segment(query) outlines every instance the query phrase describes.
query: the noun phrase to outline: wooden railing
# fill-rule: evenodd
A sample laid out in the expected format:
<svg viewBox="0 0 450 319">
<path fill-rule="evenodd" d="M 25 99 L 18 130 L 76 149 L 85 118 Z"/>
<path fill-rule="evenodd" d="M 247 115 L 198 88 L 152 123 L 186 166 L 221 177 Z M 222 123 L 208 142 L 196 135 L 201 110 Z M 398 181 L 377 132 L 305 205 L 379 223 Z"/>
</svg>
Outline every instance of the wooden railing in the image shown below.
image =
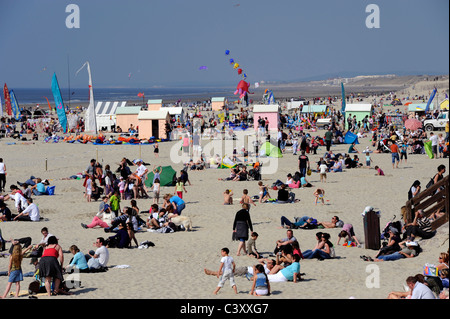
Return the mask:
<svg viewBox="0 0 450 319">
<path fill-rule="evenodd" d="M 444 224 L 449 221 L 449 174 L 447 176 L 427 189 L 421 192 L 410 200 L 406 201 L 406 214 L 405 218 L 408 223 L 412 222 L 417 211 L 422 209 L 425 217 L 427 217 L 444 208 L 444 215 L 432 221 L 432 229 L 435 230 Z"/>
</svg>

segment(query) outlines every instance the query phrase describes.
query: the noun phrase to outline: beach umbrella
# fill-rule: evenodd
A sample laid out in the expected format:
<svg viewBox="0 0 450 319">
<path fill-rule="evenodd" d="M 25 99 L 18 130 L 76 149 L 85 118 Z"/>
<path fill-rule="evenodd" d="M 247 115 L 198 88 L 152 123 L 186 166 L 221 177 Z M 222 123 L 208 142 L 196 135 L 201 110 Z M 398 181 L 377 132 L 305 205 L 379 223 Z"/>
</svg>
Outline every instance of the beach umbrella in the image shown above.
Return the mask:
<svg viewBox="0 0 450 319">
<path fill-rule="evenodd" d="M 407 119 L 404 124 L 406 129 L 408 129 L 414 131 L 419 129 L 422 128 L 422 123 L 421 121 L 414 118 L 409 118 L 411 119 Z"/>
</svg>

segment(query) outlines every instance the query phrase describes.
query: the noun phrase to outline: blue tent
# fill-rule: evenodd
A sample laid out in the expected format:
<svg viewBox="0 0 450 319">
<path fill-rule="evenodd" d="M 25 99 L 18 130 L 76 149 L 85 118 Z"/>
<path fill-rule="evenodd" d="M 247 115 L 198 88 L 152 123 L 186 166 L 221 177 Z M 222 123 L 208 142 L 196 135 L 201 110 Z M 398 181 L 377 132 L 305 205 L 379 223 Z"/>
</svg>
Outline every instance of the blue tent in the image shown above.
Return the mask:
<svg viewBox="0 0 450 319">
<path fill-rule="evenodd" d="M 357 135 L 353 134 L 352 132 L 348 131 L 345 135 L 344 139 L 344 143 L 347 144 L 353 144 L 351 143 L 359 144 L 359 143 Z"/>
</svg>

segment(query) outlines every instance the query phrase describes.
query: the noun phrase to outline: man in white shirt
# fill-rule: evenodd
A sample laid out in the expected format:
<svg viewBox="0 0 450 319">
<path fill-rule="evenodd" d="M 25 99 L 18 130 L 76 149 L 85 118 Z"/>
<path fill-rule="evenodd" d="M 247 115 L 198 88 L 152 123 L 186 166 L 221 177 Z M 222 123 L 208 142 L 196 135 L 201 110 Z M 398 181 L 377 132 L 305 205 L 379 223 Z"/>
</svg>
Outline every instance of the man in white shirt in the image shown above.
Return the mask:
<svg viewBox="0 0 450 319">
<path fill-rule="evenodd" d="M 430 140 L 432 144 L 432 150 L 434 157 L 434 159 L 437 159 L 438 157 L 438 150 L 439 140 L 438 136 L 431 132 L 430 135 Z"/>
<path fill-rule="evenodd" d="M 17 221 L 39 221 L 40 219 L 40 214 L 39 209 L 36 204 L 33 203 L 33 199 L 32 198 L 28 198 L 27 200 L 28 206 L 12 220 Z M 20 195 L 18 192 L 16 195 Z"/>
<path fill-rule="evenodd" d="M 135 198 L 138 198 L 139 188 L 141 188 L 144 192 L 144 197 L 148 197 L 147 193 L 148 193 L 145 183 L 146 177 L 147 179 L 148 170 L 143 164 L 142 160 L 138 159 L 137 161 L 136 159 L 136 165 L 138 166 L 135 172 L 136 175 L 141 179 L 142 183 L 142 185 L 136 185 L 133 189 L 135 196 Z"/>
<path fill-rule="evenodd" d="M 107 248 L 104 244 L 105 241 L 103 237 L 98 237 L 95 243 L 94 244 L 97 248 L 96 252 L 90 251 L 88 256 L 92 257 L 88 259 L 88 265 L 90 269 L 95 269 L 106 268 L 109 260 L 109 252 Z"/>
<path fill-rule="evenodd" d="M 418 279 L 412 276 L 411 276 L 406 279 L 406 283 L 412 292 L 411 299 L 436 299 L 436 298 L 433 292 L 430 288 L 424 284 L 416 280 Z"/>
<path fill-rule="evenodd" d="M 15 206 L 19 214 L 20 213 L 28 206 L 28 204 L 26 198 L 22 195 L 18 187 L 14 185 L 11 185 L 10 190 L 11 188 L 11 194 L 7 194 L 4 198 L 4 200 L 11 199 L 15 200 Z"/>
</svg>

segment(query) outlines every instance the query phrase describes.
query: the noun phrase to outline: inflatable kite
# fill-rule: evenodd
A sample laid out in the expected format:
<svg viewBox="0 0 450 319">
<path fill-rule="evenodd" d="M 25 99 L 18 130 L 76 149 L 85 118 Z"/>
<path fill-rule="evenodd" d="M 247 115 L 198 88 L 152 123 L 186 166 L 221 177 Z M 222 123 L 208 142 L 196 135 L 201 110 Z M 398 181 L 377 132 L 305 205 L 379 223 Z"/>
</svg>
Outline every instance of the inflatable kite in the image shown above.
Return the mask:
<svg viewBox="0 0 450 319">
<path fill-rule="evenodd" d="M 235 95 L 239 94 L 240 98 L 242 98 L 246 96 L 246 95 L 250 93 L 251 94 L 249 91 L 250 84 L 247 82 L 243 80 L 241 80 L 238 84 L 236 91 L 234 93 Z"/>
</svg>

